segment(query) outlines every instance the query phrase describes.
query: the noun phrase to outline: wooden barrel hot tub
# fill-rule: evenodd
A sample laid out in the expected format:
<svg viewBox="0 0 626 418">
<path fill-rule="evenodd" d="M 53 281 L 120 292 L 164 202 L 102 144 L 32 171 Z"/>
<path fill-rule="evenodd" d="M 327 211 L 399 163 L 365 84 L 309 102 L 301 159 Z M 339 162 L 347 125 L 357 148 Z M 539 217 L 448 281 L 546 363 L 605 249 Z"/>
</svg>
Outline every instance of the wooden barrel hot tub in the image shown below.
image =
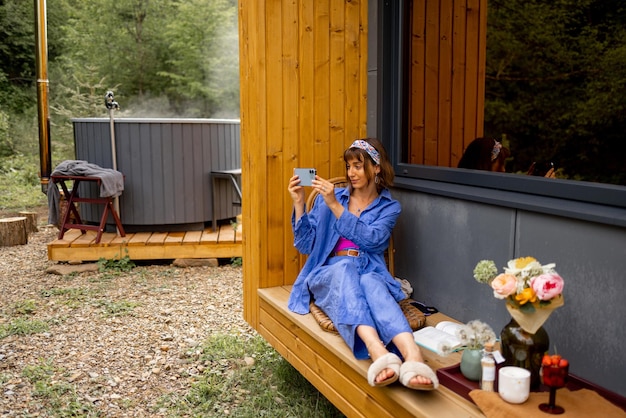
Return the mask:
<svg viewBox="0 0 626 418">
<path fill-rule="evenodd" d="M 212 171 L 241 169 L 240 134 L 240 120 L 199 119 L 142 119 L 121 118 L 114 121 L 117 169 L 125 175 L 125 189 L 119 200 L 121 221 L 127 232 L 158 232 L 202 230 L 211 223 L 213 215 L 213 194 L 211 176 Z M 106 168 L 113 168 L 109 118 L 82 118 L 73 120 L 76 159 L 90 162 Z M 216 186 L 216 222 L 236 217 L 242 209 L 232 203 L 240 201 L 231 181 L 217 181 Z M 101 208 L 94 205 L 84 205 L 80 209 L 82 220 L 89 222 L 99 222 Z M 82 196 L 96 196 L 98 192 L 95 188 L 78 189 Z"/>
</svg>

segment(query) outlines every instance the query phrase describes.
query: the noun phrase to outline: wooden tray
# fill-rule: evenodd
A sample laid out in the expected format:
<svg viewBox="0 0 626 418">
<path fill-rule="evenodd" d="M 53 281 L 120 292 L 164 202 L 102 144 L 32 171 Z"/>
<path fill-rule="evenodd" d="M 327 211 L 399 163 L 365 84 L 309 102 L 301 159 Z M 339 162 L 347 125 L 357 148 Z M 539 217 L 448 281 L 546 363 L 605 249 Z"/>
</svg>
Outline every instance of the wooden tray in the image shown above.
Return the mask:
<svg viewBox="0 0 626 418">
<path fill-rule="evenodd" d="M 475 389 L 479 389 L 479 382 L 474 382 L 467 379 L 463 376 L 460 370 L 460 363 L 452 366 L 438 369 L 437 374 L 440 384 L 450 389 L 471 402 L 473 402 L 472 398 L 469 396 L 469 392 Z M 595 391 L 610 402 L 626 411 L 626 398 L 616 393 L 599 386 L 577 376 L 570 374 L 566 387 L 571 391 L 582 389 L 590 389 Z M 548 390 L 547 386 L 541 385 L 538 391 L 544 392 Z M 495 389 L 497 392 L 497 379 Z"/>
</svg>

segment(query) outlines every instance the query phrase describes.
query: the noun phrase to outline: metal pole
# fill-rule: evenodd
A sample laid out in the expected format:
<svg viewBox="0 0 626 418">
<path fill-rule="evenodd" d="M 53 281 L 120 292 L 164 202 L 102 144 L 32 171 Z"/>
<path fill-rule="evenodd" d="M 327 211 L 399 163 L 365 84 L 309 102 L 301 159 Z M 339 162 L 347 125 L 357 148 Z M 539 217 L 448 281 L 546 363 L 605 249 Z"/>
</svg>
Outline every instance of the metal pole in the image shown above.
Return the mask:
<svg viewBox="0 0 626 418">
<path fill-rule="evenodd" d="M 47 192 L 47 187 L 51 172 L 50 126 L 48 100 L 49 85 L 47 63 L 47 29 L 46 6 L 46 0 L 34 0 L 35 11 L 36 37 L 36 65 L 39 133 L 40 165 L 40 181 L 43 194 Z"/>
<path fill-rule="evenodd" d="M 114 119 L 114 110 L 119 109 L 119 105 L 114 99 L 114 95 L 112 91 L 108 91 L 105 95 L 105 106 L 109 109 L 110 123 L 110 140 L 111 144 L 112 166 L 113 170 L 117 170 L 116 144 L 115 140 Z M 121 214 L 119 208 L 119 197 L 114 197 L 114 207 L 121 220 Z M 119 236 L 119 228 L 118 229 L 116 225 L 117 232 Z"/>
</svg>

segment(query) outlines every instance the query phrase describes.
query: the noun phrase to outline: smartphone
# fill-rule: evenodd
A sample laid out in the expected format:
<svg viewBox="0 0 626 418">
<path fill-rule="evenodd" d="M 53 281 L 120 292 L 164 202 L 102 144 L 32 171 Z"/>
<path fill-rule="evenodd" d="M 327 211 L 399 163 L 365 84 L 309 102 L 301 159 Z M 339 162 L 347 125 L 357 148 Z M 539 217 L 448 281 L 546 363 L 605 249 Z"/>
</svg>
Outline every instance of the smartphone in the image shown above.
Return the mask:
<svg viewBox="0 0 626 418">
<path fill-rule="evenodd" d="M 315 178 L 316 174 L 316 169 L 312 168 L 295 168 L 294 170 L 294 174 L 299 176 L 301 182 L 300 183 L 301 186 L 311 186 L 312 182 Z"/>
</svg>

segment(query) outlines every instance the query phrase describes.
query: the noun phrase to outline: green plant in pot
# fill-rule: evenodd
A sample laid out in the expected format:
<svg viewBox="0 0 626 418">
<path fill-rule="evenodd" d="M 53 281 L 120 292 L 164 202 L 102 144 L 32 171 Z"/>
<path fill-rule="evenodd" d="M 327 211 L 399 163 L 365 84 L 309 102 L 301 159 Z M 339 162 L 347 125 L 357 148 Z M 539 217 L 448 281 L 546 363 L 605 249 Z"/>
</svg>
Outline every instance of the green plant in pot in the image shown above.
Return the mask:
<svg viewBox="0 0 626 418">
<path fill-rule="evenodd" d="M 472 381 L 479 381 L 481 377 L 481 360 L 483 348 L 487 344 L 494 344 L 496 341 L 496 335 L 491 327 L 487 324 L 479 320 L 473 320 L 462 326 L 456 331 L 456 335 L 459 339 L 464 347 L 460 365 L 460 369 L 463 376 Z"/>
</svg>

